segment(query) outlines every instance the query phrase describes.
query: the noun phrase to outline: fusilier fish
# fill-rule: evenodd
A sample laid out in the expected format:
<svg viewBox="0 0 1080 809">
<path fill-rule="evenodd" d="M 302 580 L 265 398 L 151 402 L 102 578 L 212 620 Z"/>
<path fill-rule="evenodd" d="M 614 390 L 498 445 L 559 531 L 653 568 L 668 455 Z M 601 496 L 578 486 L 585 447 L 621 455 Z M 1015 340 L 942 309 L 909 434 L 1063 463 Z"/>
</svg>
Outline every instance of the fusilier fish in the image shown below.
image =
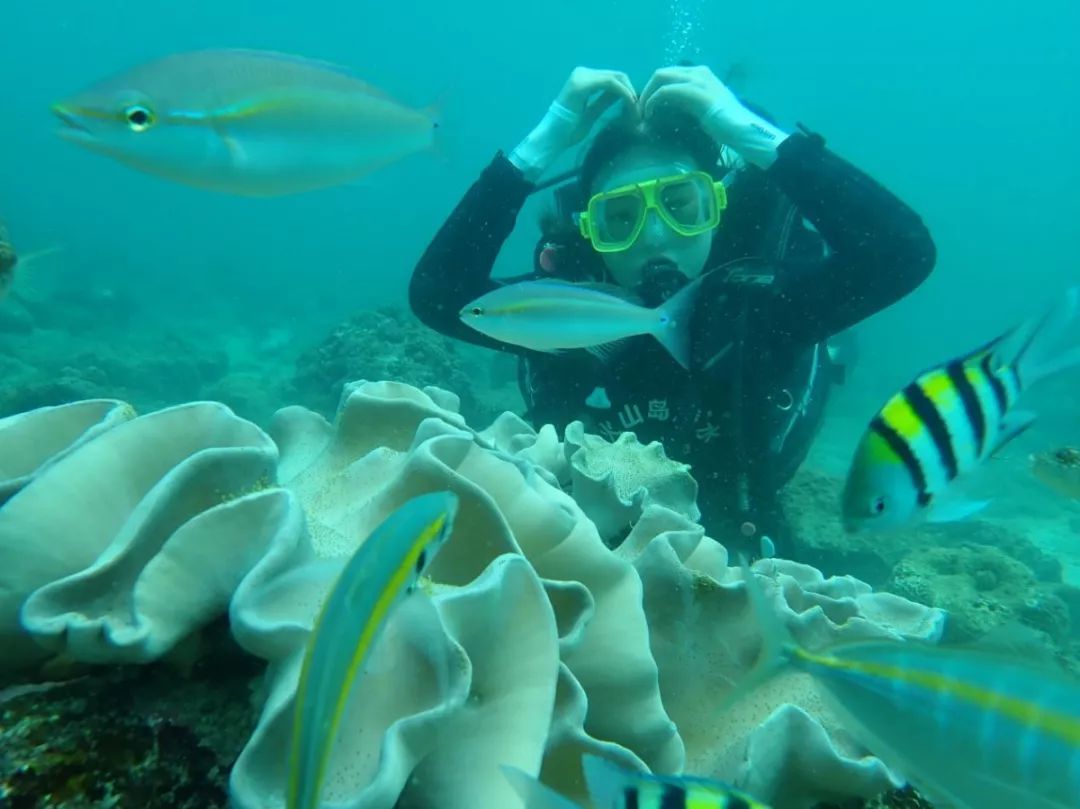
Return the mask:
<svg viewBox="0 0 1080 809">
<path fill-rule="evenodd" d="M 841 514 L 847 529 L 899 526 L 921 516 L 934 521 L 958 520 L 982 509 L 989 501 L 968 501 L 949 491 L 954 481 L 971 471 L 1033 423 L 1035 415 L 1013 409 L 1021 393 L 1034 382 L 1080 363 L 1080 286 L 1067 290 L 1062 301 L 1040 317 L 1027 322 L 973 352 L 926 371 L 890 399 L 874 417 L 856 449 L 844 489 Z"/>
<path fill-rule="evenodd" d="M 62 124 L 61 137 L 152 174 L 205 189 L 247 196 L 272 196 L 300 192 L 350 182 L 392 161 L 432 147 L 438 122 L 432 110 L 410 109 L 335 66 L 286 54 L 249 50 L 211 50 L 169 55 L 97 83 L 52 107 Z"/>
<path fill-rule="evenodd" d="M 314 809 L 318 808 L 327 763 L 351 688 L 390 615 L 412 589 L 449 536 L 459 499 L 449 490 L 420 495 L 402 505 L 367 538 L 346 565 L 327 598 L 312 631 L 297 689 L 286 801 L 287 809 Z"/>
<path fill-rule="evenodd" d="M 814 652 L 798 645 L 772 610 L 754 573 L 744 566 L 745 582 L 764 636 L 764 654 L 757 668 L 726 702 L 728 706 L 780 672 L 798 670 L 810 675 L 844 721 L 847 728 L 865 747 L 910 780 L 931 801 L 961 809 L 1078 809 L 1080 805 L 1080 681 L 1060 671 L 1036 668 L 1023 661 L 966 649 L 949 649 L 901 641 L 871 641 L 840 644 Z M 768 560 L 755 565 L 767 570 Z"/>
<path fill-rule="evenodd" d="M 690 776 L 666 776 L 629 771 L 599 756 L 587 754 L 582 756 L 582 765 L 592 809 L 768 809 L 768 807 L 723 782 Z M 525 809 L 579 809 L 575 803 L 555 792 L 518 768 L 504 765 L 501 770 L 522 799 Z"/>
<path fill-rule="evenodd" d="M 464 307 L 458 315 L 464 323 L 479 332 L 496 340 L 543 352 L 582 348 L 603 356 L 609 344 L 631 336 L 649 334 L 656 338 L 685 369 L 690 367 L 689 318 L 702 278 L 690 282 L 664 303 L 654 308 L 644 307 L 630 300 L 616 287 L 548 280 L 526 281 L 503 286 L 481 296 Z"/>
</svg>

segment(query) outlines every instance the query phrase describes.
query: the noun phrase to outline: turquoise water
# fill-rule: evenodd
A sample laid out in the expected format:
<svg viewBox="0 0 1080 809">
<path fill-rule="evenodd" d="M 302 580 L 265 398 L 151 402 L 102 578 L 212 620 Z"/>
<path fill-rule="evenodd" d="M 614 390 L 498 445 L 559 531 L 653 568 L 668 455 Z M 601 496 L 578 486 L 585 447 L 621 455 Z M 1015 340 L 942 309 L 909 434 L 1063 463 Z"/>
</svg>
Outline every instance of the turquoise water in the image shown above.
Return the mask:
<svg viewBox="0 0 1080 809">
<path fill-rule="evenodd" d="M 919 1 L 873 10 L 860 3 L 761 2 L 729 8 L 702 1 L 549 3 L 542 10 L 478 1 L 462 12 L 447 4 L 412 1 L 392 4 L 317 3 L 306 6 L 195 2 L 181 8 L 117 2 L 52 4 L 47 14 L 30 2 L 11 2 L 3 12 L 6 45 L 0 52 L 7 107 L 0 133 L 0 211 L 22 252 L 59 244 L 66 250 L 37 281 L 72 296 L 102 290 L 120 297 L 135 326 L 123 323 L 124 337 L 136 339 L 140 323 L 166 324 L 205 344 L 226 339 L 259 345 L 270 331 L 290 346 L 312 345 L 349 314 L 386 304 L 403 304 L 408 275 L 432 234 L 496 149 L 510 150 L 538 119 L 574 65 L 623 68 L 640 85 L 662 61 L 689 55 L 723 70 L 737 65 L 740 92 L 770 109 L 785 127 L 800 120 L 910 203 L 928 222 L 940 252 L 936 272 L 915 294 L 861 326 L 864 360 L 848 393 L 861 415 L 916 371 L 983 340 L 1020 318 L 1078 277 L 1076 223 L 1080 215 L 1080 162 L 1074 156 L 1080 124 L 1075 85 L 1080 59 L 1072 40 L 1080 13 L 1068 0 L 1042 0 L 1026 5 Z M 243 46 L 295 52 L 340 63 L 411 106 L 445 99 L 443 157 L 419 155 L 384 169 L 362 184 L 280 199 L 254 200 L 210 194 L 146 176 L 54 138 L 49 103 L 98 78 L 168 52 L 218 46 Z M 543 198 L 538 194 L 499 258 L 498 273 L 512 274 L 527 268 Z M 1042 441 L 1065 443 L 1079 439 L 1074 411 L 1032 393 L 1044 413 Z M 100 319 L 106 331 L 116 312 L 106 308 Z M 176 390 L 178 401 L 199 392 Z"/>
<path fill-rule="evenodd" d="M 458 199 L 498 149 L 508 151 L 533 127 L 576 64 L 623 69 L 640 87 L 657 66 L 685 56 L 737 74 L 736 90 L 768 109 L 785 129 L 801 122 L 912 205 L 928 224 L 938 247 L 938 264 L 929 281 L 909 297 L 858 327 L 861 360 L 835 401 L 808 468 L 841 477 L 860 432 L 881 401 L 923 368 L 979 344 L 1043 306 L 1080 277 L 1080 180 L 1078 96 L 1080 8 L 1073 0 L 1036 0 L 1023 4 L 922 0 L 874 6 L 860 2 L 766 2 L 727 5 L 701 0 L 552 2 L 520 5 L 485 0 L 462 4 L 430 2 L 276 4 L 198 0 L 184 4 L 10 0 L 0 12 L 0 69 L 5 107 L 0 123 L 0 214 L 21 252 L 63 247 L 16 282 L 35 303 L 36 324 L 5 331 L 0 310 L 0 373 L 22 384 L 101 365 L 97 391 L 123 376 L 122 395 L 144 408 L 203 398 L 225 398 L 241 414 L 264 423 L 272 409 L 298 401 L 293 364 L 348 317 L 383 306 L 405 307 L 407 282 L 419 256 Z M 411 107 L 444 100 L 441 154 L 408 157 L 358 184 L 279 199 L 257 200 L 211 194 L 137 172 L 55 138 L 49 104 L 99 78 L 163 54 L 209 47 L 248 47 L 296 53 L 341 64 Z M 987 518 L 1026 537 L 1063 563 L 1065 580 L 1080 587 L 1080 507 L 1046 490 L 1029 474 L 1027 454 L 1080 443 L 1080 372 L 1033 390 L 1024 404 L 1042 419 L 985 472 L 984 486 L 995 499 Z M 529 270 L 543 198 L 537 195 L 498 259 L 498 274 Z M 188 374 L 148 359 L 137 370 L 110 371 L 116 357 L 187 352 L 194 347 L 212 357 Z M 503 370 L 502 384 L 490 394 L 511 409 L 517 405 Z M 466 352 L 471 367 L 487 370 L 488 358 Z M 115 358 L 94 363 L 104 344 Z"/>
</svg>

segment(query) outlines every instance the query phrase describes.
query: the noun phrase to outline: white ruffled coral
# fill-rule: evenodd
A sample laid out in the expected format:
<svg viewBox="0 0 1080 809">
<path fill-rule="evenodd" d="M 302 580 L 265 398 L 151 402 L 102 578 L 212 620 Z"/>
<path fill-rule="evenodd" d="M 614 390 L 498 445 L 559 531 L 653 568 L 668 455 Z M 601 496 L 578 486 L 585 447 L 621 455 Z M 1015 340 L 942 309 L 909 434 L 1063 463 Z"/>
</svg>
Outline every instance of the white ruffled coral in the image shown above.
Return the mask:
<svg viewBox="0 0 1080 809">
<path fill-rule="evenodd" d="M 153 660 L 228 604 L 233 633 L 244 649 L 268 661 L 261 720 L 231 773 L 231 799 L 239 807 L 282 807 L 295 693 L 304 650 L 322 601 L 348 558 L 386 517 L 418 493 L 453 490 L 460 502 L 452 536 L 429 569 L 431 581 L 393 613 L 358 680 L 327 770 L 326 801 L 337 808 L 518 806 L 497 765 L 513 764 L 575 800 L 584 801 L 580 754 L 597 753 L 630 768 L 724 778 L 780 809 L 800 809 L 817 801 L 869 796 L 897 782 L 888 769 L 854 742 L 806 676 L 794 674 L 771 682 L 721 714 L 718 707 L 756 659 L 762 640 L 740 573 L 694 520 L 692 478 L 657 450 L 626 439 L 610 444 L 574 428 L 564 443 L 550 426 L 538 432 L 508 413 L 480 433 L 464 424 L 452 393 L 388 382 L 347 385 L 334 424 L 300 407 L 278 412 L 267 435 L 218 404 L 198 403 L 139 417 L 98 405 L 0 422 L 0 447 L 23 446 L 19 462 L 0 467 L 12 495 L 0 510 L 0 639 L 5 645 L 4 665 L 25 665 L 50 649 L 92 662 Z M 824 578 L 812 567 L 767 559 L 765 593 L 794 635 L 811 649 L 849 638 L 938 636 L 943 615 L 847 578 Z M 49 453 L 27 452 L 34 442 L 16 434 L 64 416 Z M 633 528 L 615 551 L 604 540 Z"/>
<path fill-rule="evenodd" d="M 565 430 L 565 451 L 571 472 L 571 488 L 574 498 L 593 522 L 606 542 L 620 540 L 649 505 L 660 505 L 694 520 L 701 518 L 697 503 L 698 488 L 688 465 L 669 459 L 659 441 L 642 446 L 633 432 L 623 432 L 612 442 L 585 432 L 583 423 L 575 420 Z"/>
<path fill-rule="evenodd" d="M 120 423 L 135 418 L 135 411 L 128 404 L 115 400 L 88 400 L 52 407 L 45 407 L 0 419 L 0 506 L 8 500 L 42 470 L 97 435 Z"/>
<path fill-rule="evenodd" d="M 278 449 L 264 432 L 218 403 L 195 403 L 124 421 L 130 410 L 111 408 L 97 422 L 97 435 L 83 438 L 50 461 L 0 509 L 0 643 L 4 643 L 3 668 L 17 668 L 57 651 L 79 662 L 145 662 L 160 657 L 191 632 L 221 614 L 245 574 L 272 545 L 296 546 L 303 534 L 303 516 L 290 492 L 273 486 Z M 32 430 L 56 413 L 44 413 L 19 422 Z"/>
<path fill-rule="evenodd" d="M 461 501 L 452 537 L 430 569 L 433 596 L 395 616 L 355 686 L 357 703 L 379 706 L 381 734 L 370 731 L 362 709 L 351 710 L 340 734 L 349 753 L 336 752 L 330 766 L 332 805 L 390 807 L 397 799 L 411 806 L 517 805 L 492 774 L 499 763 L 515 764 L 569 797 L 584 800 L 579 758 L 584 751 L 601 754 L 633 768 L 716 776 L 744 785 L 780 809 L 807 806 L 819 799 L 874 795 L 897 782 L 883 764 L 855 746 L 805 677 L 781 678 L 720 716 L 717 706 L 749 670 L 761 643 L 739 570 L 729 567 L 726 552 L 683 515 L 654 502 L 640 503 L 634 529 L 617 552 L 604 546 L 593 520 L 557 484 L 571 475 L 567 455 L 548 428 L 538 434 L 514 417 L 504 416 L 481 434 L 469 430 L 437 391 L 365 382 L 348 387 L 334 426 L 297 407 L 281 412 L 271 430 L 283 450 L 282 467 L 312 520 L 315 553 L 306 568 L 273 571 L 269 555 L 243 584 L 232 603 L 234 630 L 244 647 L 271 660 L 270 694 L 258 729 L 233 772 L 232 794 L 239 806 L 263 806 L 284 787 L 281 769 L 301 652 L 320 598 L 349 553 L 394 509 L 419 492 L 449 488 Z M 800 640 L 813 648 L 847 637 L 936 637 L 942 615 L 848 579 L 824 579 L 811 567 L 768 560 L 781 586 L 768 589 L 779 612 Z M 482 723 L 459 722 L 466 693 L 476 692 L 472 671 L 493 671 L 483 692 L 523 690 L 517 699 L 492 701 Z M 542 588 L 491 605 L 510 560 L 534 576 Z M 467 624 L 448 619 L 450 603 L 482 590 Z M 408 685 L 379 673 L 390 670 L 420 672 Z M 512 609 L 514 640 L 534 639 L 520 647 L 507 640 L 505 612 Z M 510 707 L 521 717 L 547 716 L 547 723 L 510 721 Z M 625 504 L 608 499 L 609 507 L 622 515 Z"/>
</svg>

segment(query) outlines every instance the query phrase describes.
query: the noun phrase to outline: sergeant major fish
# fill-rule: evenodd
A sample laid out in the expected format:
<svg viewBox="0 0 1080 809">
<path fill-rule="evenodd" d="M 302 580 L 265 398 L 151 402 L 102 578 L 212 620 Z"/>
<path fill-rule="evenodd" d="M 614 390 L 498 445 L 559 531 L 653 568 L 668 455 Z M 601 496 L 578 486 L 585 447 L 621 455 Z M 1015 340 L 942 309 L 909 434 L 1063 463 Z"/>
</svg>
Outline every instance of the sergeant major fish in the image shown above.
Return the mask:
<svg viewBox="0 0 1080 809">
<path fill-rule="evenodd" d="M 634 772 L 622 768 L 599 756 L 585 754 L 581 760 L 592 809 L 770 809 L 748 795 L 722 782 L 689 776 L 668 776 Z M 579 809 L 576 804 L 552 790 L 518 768 L 503 765 L 501 769 L 524 803 L 525 809 Z"/>
<path fill-rule="evenodd" d="M 392 161 L 432 147 L 438 123 L 433 109 L 410 109 L 335 66 L 291 55 L 251 50 L 208 50 L 166 56 L 99 82 L 51 108 L 63 124 L 59 135 L 88 149 L 116 159 L 138 169 L 182 183 L 220 192 L 251 196 L 285 195 L 350 182 Z"/>
<path fill-rule="evenodd" d="M 656 338 L 685 369 L 690 367 L 690 345 L 689 322 L 695 297 L 702 279 L 698 278 L 688 284 L 659 306 L 650 309 L 628 300 L 617 287 L 573 283 L 556 280 L 527 281 L 501 286 L 466 305 L 459 314 L 460 319 L 471 328 L 496 340 L 543 352 L 552 352 L 567 349 L 584 348 L 603 356 L 609 344 L 631 336 L 649 334 Z"/>
<path fill-rule="evenodd" d="M 1021 393 L 1030 385 L 1047 376 L 1080 363 L 1080 287 L 1068 288 L 1062 301 L 1040 317 L 1027 322 L 973 352 L 926 371 L 890 399 L 874 417 L 856 449 L 843 492 L 842 511 L 845 528 L 890 527 L 907 523 L 920 516 L 936 521 L 960 519 L 985 507 L 988 501 L 966 501 L 947 489 L 960 477 L 968 473 L 1033 423 L 1034 414 L 1012 409 Z"/>
<path fill-rule="evenodd" d="M 412 589 L 450 534 L 458 502 L 455 494 L 446 491 L 424 494 L 405 503 L 376 528 L 342 570 L 315 623 L 303 663 L 296 698 L 286 799 L 287 809 L 317 809 L 327 763 L 352 685 L 392 612 Z"/>
</svg>

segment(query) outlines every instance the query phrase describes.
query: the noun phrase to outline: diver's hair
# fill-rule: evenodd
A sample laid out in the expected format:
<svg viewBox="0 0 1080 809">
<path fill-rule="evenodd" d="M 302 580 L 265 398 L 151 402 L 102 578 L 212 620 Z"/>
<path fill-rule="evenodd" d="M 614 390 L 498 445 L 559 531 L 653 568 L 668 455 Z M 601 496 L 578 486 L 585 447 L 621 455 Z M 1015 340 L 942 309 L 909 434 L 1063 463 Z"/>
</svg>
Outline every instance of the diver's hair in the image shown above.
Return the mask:
<svg viewBox="0 0 1080 809">
<path fill-rule="evenodd" d="M 591 195 L 598 175 L 620 155 L 632 149 L 644 147 L 660 147 L 690 155 L 698 169 L 715 174 L 720 155 L 720 148 L 716 142 L 703 128 L 698 120 L 680 111 L 671 110 L 645 121 L 638 121 L 621 118 L 615 119 L 598 133 L 587 150 L 580 167 L 579 183 L 585 195 Z"/>
<path fill-rule="evenodd" d="M 721 154 L 720 148 L 695 118 L 679 111 L 672 110 L 646 121 L 634 120 L 624 117 L 613 120 L 597 133 L 584 154 L 574 186 L 577 196 L 573 201 L 563 197 L 561 206 L 550 207 L 541 214 L 540 225 L 542 237 L 534 255 L 534 267 L 538 262 L 540 252 L 547 244 L 558 248 L 558 276 L 570 280 L 590 280 L 604 278 L 604 266 L 601 258 L 581 236 L 566 206 L 581 210 L 587 202 L 599 174 L 619 156 L 635 148 L 660 147 L 688 155 L 699 169 L 719 178 L 723 168 L 718 166 Z"/>
</svg>

